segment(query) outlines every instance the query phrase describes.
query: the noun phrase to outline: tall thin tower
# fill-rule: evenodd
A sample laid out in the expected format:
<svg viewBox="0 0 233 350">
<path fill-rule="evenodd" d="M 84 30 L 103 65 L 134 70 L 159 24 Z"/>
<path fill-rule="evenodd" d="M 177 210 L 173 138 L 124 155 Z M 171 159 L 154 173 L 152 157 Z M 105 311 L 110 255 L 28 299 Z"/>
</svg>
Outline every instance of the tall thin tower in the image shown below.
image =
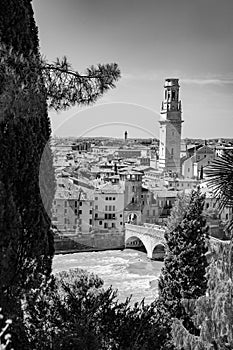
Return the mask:
<svg viewBox="0 0 233 350">
<path fill-rule="evenodd" d="M 175 173 L 180 174 L 180 159 L 181 137 L 181 128 L 182 124 L 181 113 L 182 115 L 181 106 L 181 102 L 179 99 L 179 79 L 169 78 L 171 79 L 165 79 L 164 90 L 164 101 L 163 99 L 160 115 L 160 134 L 159 157 L 159 170 L 167 172 L 171 171 L 171 172 Z"/>
</svg>

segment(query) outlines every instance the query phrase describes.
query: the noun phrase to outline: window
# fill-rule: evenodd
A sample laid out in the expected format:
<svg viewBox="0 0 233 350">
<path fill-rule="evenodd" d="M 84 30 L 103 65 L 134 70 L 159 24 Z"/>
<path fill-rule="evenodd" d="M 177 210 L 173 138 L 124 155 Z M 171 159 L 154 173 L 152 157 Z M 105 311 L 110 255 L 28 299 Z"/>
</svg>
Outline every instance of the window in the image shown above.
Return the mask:
<svg viewBox="0 0 233 350">
<path fill-rule="evenodd" d="M 115 200 L 117 198 L 113 197 L 112 200 Z"/>
<path fill-rule="evenodd" d="M 90 216 L 92 214 L 92 210 L 90 210 L 89 212 Z"/>
<path fill-rule="evenodd" d="M 76 208 L 77 206 L 77 201 L 74 202 L 75 206 Z"/>
<path fill-rule="evenodd" d="M 98 210 L 98 205 L 95 205 L 95 210 Z"/>
<path fill-rule="evenodd" d="M 188 172 L 190 172 L 190 168 L 188 168 Z"/>
<path fill-rule="evenodd" d="M 114 204 L 112 210 L 115 211 L 115 206 Z"/>
<path fill-rule="evenodd" d="M 210 208 L 209 207 L 209 203 L 206 203 L 206 209 Z"/>
<path fill-rule="evenodd" d="M 65 207 L 67 207 L 67 201 L 65 201 L 64 204 Z"/>
<path fill-rule="evenodd" d="M 226 220 L 228 220 L 228 213 L 226 213 Z"/>
<path fill-rule="evenodd" d="M 78 214 L 78 210 L 76 208 L 74 211 L 75 216 L 76 215 Z"/>
<path fill-rule="evenodd" d="M 79 202 L 79 206 L 82 206 L 82 202 Z"/>
<path fill-rule="evenodd" d="M 54 216 L 53 219 L 53 221 L 57 221 L 57 217 Z"/>
<path fill-rule="evenodd" d="M 56 200 L 54 200 L 54 205 L 56 205 Z"/>
<path fill-rule="evenodd" d="M 108 228 L 108 224 L 106 223 L 104 223 L 104 228 Z"/>
<path fill-rule="evenodd" d="M 112 200 L 112 197 L 109 197 L 109 200 Z"/>
<path fill-rule="evenodd" d="M 132 192 L 136 191 L 135 190 L 135 187 L 133 185 L 132 187 Z"/>
<path fill-rule="evenodd" d="M 122 217 L 122 214 L 120 214 L 120 217 Z"/>
<path fill-rule="evenodd" d="M 132 203 L 134 203 L 134 197 L 132 197 Z"/>
<path fill-rule="evenodd" d="M 79 214 L 82 214 L 82 210 L 79 210 Z"/>
<path fill-rule="evenodd" d="M 153 216 L 155 216 L 155 208 L 153 211 Z"/>
<path fill-rule="evenodd" d="M 109 197 L 105 197 L 105 200 L 109 200 Z"/>
<path fill-rule="evenodd" d="M 95 197 L 95 200 L 98 200 L 98 197 Z"/>
<path fill-rule="evenodd" d="M 115 228 L 115 223 L 112 223 L 112 228 Z"/>
<path fill-rule="evenodd" d="M 105 206 L 105 211 L 108 211 L 108 206 Z"/>
<path fill-rule="evenodd" d="M 95 218 L 98 218 L 98 214 L 96 212 L 95 214 Z"/>
<path fill-rule="evenodd" d="M 175 91 L 172 91 L 172 99 L 174 102 L 175 98 Z"/>
<path fill-rule="evenodd" d="M 112 206 L 109 206 L 109 211 L 113 210 L 112 209 Z"/>
<path fill-rule="evenodd" d="M 64 214 L 67 214 L 67 209 L 64 209 Z"/>
<path fill-rule="evenodd" d="M 92 219 L 90 219 L 89 222 L 90 225 L 92 225 Z"/>
<path fill-rule="evenodd" d="M 147 216 L 151 215 L 150 214 L 150 211 L 148 209 L 147 211 Z"/>
<path fill-rule="evenodd" d="M 121 225 L 124 223 L 120 222 L 120 226 Z"/>
<path fill-rule="evenodd" d="M 99 221 L 99 225 L 102 225 L 102 221 Z"/>
</svg>

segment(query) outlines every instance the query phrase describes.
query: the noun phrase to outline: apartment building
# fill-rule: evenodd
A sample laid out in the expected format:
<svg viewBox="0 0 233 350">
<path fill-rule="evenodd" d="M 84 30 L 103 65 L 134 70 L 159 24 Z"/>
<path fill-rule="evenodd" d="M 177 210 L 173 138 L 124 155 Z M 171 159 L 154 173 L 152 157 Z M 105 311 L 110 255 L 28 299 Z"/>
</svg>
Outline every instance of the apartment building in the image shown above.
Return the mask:
<svg viewBox="0 0 233 350">
<path fill-rule="evenodd" d="M 123 214 L 124 212 L 124 188 L 120 183 L 114 184 L 107 182 L 94 190 L 94 230 L 98 231 L 109 232 L 117 231 L 121 232 L 123 230 L 124 220 Z"/>
</svg>

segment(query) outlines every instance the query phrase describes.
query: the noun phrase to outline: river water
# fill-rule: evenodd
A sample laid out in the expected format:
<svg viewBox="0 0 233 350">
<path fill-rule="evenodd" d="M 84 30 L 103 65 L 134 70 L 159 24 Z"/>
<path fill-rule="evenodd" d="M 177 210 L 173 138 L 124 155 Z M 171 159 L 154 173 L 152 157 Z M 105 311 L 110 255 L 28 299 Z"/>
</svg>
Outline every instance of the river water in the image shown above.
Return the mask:
<svg viewBox="0 0 233 350">
<path fill-rule="evenodd" d="M 53 273 L 74 268 L 81 268 L 97 275 L 103 279 L 105 288 L 112 285 L 113 289 L 118 289 L 118 300 L 123 301 L 132 294 L 131 303 L 139 302 L 144 298 L 146 303 L 151 303 L 156 297 L 158 292 L 157 283 L 161 268 L 163 266 L 163 262 L 149 260 L 145 254 L 146 253 L 130 249 L 126 249 L 122 251 L 119 250 L 95 252 L 85 252 L 62 255 L 55 255 L 53 262 Z"/>
</svg>

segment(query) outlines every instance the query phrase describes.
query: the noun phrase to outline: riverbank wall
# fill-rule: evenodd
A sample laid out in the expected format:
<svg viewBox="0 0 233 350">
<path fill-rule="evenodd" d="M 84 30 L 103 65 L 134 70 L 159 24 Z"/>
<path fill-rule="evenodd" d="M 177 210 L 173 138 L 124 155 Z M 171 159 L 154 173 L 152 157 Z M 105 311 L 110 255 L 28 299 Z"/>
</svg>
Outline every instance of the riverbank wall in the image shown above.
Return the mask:
<svg viewBox="0 0 233 350">
<path fill-rule="evenodd" d="M 55 249 L 55 254 L 63 254 L 77 252 L 100 251 L 105 250 L 124 249 L 125 246 L 124 241 L 124 233 L 95 233 L 97 234 L 74 235 L 59 237 L 55 237 L 54 243 Z"/>
</svg>

